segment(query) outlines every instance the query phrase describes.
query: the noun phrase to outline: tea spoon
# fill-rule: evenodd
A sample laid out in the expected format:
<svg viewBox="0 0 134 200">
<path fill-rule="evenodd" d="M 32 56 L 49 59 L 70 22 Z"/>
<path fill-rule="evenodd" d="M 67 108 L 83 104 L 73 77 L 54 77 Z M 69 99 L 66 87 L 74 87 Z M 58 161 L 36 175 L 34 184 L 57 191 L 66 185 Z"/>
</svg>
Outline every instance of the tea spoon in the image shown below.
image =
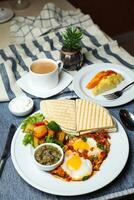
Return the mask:
<svg viewBox="0 0 134 200">
<path fill-rule="evenodd" d="M 123 123 L 128 129 L 133 130 L 134 130 L 134 114 L 133 114 L 130 112 L 124 109 L 121 109 L 119 113 L 121 119 Z"/>
</svg>

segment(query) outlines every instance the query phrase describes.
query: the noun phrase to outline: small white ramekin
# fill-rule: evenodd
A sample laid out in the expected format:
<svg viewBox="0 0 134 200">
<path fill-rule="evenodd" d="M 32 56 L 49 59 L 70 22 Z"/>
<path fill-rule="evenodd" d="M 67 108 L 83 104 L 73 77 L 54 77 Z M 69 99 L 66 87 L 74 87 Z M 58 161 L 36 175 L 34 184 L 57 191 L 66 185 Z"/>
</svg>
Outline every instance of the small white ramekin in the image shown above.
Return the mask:
<svg viewBox="0 0 134 200">
<path fill-rule="evenodd" d="M 26 96 L 20 96 L 18 97 L 17 97 L 11 100 L 9 103 L 8 107 L 11 113 L 16 116 L 25 116 L 29 114 L 29 112 L 30 114 L 33 109 L 34 103 L 32 99 Z M 16 99 L 17 101 L 19 99 L 23 99 L 21 100 L 26 99 L 28 99 L 30 101 L 30 105 L 27 107 L 28 108 L 22 111 L 18 111 L 20 110 L 14 109 L 12 108 L 12 104 L 16 101 L 17 103 Z"/>
<path fill-rule="evenodd" d="M 34 162 L 39 169 L 45 171 L 49 171 L 53 170 L 59 166 L 62 162 L 64 157 L 64 153 L 62 148 L 58 145 L 54 143 L 46 143 L 42 144 L 38 146 L 34 149 L 33 156 L 33 158 Z M 61 156 L 60 160 L 56 163 L 51 165 L 43 165 L 38 162 L 35 158 L 35 153 L 39 148 L 43 146 L 48 146 L 46 145 L 52 146 L 56 148 L 60 151 L 61 155 Z"/>
</svg>

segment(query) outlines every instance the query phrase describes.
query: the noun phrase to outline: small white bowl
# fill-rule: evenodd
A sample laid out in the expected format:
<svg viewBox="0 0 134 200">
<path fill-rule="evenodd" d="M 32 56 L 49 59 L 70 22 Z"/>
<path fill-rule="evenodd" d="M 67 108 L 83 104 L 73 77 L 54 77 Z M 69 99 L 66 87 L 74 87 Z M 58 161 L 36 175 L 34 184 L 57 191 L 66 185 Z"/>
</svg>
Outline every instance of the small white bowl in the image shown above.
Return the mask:
<svg viewBox="0 0 134 200">
<path fill-rule="evenodd" d="M 25 116 L 29 114 L 33 109 L 34 104 L 32 99 L 26 96 L 20 96 L 18 97 L 17 97 L 13 99 L 10 101 L 8 106 L 11 113 L 17 116 Z M 27 106 L 24 107 L 24 106 L 26 103 L 27 102 L 28 102 Z"/>
<path fill-rule="evenodd" d="M 42 144 L 36 147 L 34 150 L 33 154 L 33 158 L 34 162 L 39 169 L 45 171 L 49 171 L 53 170 L 59 166 L 62 162 L 64 157 L 64 153 L 62 148 L 58 145 L 54 143 L 46 143 Z M 41 147 L 43 146 L 52 146 L 56 148 L 60 151 L 61 155 L 61 157 L 57 163 L 50 165 L 44 165 L 39 163 L 35 158 L 35 152 Z"/>
</svg>

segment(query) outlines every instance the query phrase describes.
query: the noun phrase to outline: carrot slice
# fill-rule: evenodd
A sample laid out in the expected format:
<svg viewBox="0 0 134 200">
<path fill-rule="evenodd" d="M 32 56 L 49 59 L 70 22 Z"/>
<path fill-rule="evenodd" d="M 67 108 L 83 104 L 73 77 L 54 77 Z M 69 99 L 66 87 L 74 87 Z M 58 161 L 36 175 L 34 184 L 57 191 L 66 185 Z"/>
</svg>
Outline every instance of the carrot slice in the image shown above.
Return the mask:
<svg viewBox="0 0 134 200">
<path fill-rule="evenodd" d="M 97 84 L 98 86 L 99 81 L 100 83 L 101 78 L 97 78 L 93 80 L 90 80 L 92 81 L 88 83 L 86 87 L 86 88 L 91 89 L 95 87 Z"/>
<path fill-rule="evenodd" d="M 86 86 L 86 88 L 91 89 L 95 87 L 97 84 L 98 86 L 98 84 L 100 81 L 104 76 L 105 74 L 106 76 L 106 72 L 104 71 L 97 73 L 94 77 Z"/>
</svg>

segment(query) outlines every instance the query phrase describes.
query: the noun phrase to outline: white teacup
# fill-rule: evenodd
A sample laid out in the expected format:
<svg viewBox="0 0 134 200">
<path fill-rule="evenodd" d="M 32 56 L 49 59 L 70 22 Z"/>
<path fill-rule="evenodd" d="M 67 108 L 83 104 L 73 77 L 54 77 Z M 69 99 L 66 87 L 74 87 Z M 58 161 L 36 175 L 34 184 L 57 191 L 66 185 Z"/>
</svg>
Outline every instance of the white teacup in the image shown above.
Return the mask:
<svg viewBox="0 0 134 200">
<path fill-rule="evenodd" d="M 37 60 L 36 60 L 31 64 L 29 69 L 30 77 L 29 83 L 30 83 L 31 88 L 38 90 L 40 90 L 44 89 L 48 90 L 52 89 L 56 87 L 59 81 L 59 74 L 62 70 L 63 66 L 63 62 L 59 60 L 60 61 L 55 61 L 51 59 L 39 59 Z M 60 65 L 60 66 L 57 65 L 61 64 Z"/>
</svg>

